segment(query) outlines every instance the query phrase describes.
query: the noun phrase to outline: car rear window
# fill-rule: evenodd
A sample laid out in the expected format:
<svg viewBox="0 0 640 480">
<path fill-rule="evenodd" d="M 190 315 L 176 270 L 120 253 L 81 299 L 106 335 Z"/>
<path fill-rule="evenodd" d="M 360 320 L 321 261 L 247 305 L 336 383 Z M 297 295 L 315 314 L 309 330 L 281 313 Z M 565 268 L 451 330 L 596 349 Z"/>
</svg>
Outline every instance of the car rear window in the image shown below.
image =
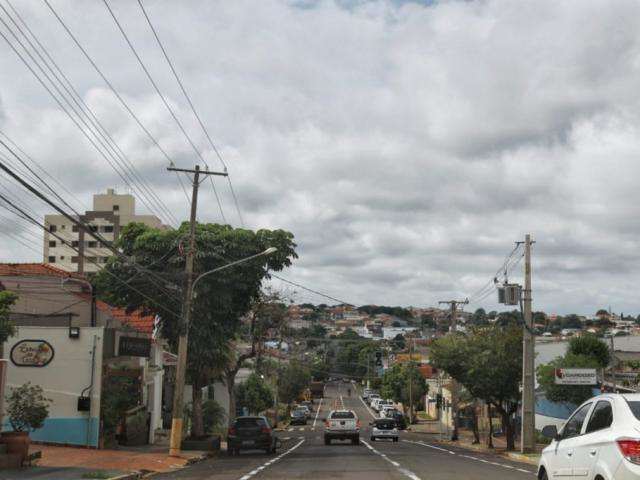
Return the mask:
<svg viewBox="0 0 640 480">
<path fill-rule="evenodd" d="M 331 417 L 333 419 L 351 419 L 355 418 L 355 414 L 352 412 L 349 411 L 345 412 L 334 412 Z"/>
<path fill-rule="evenodd" d="M 628 404 L 632 412 L 637 419 L 640 420 L 640 401 L 627 401 Z"/>
<path fill-rule="evenodd" d="M 236 426 L 241 428 L 246 427 L 261 427 L 266 426 L 266 423 L 264 419 L 260 418 L 240 418 L 236 420 Z"/>
<path fill-rule="evenodd" d="M 380 429 L 391 429 L 395 428 L 395 423 L 396 422 L 384 420 L 386 421 L 377 421 L 375 422 L 375 426 Z"/>
</svg>

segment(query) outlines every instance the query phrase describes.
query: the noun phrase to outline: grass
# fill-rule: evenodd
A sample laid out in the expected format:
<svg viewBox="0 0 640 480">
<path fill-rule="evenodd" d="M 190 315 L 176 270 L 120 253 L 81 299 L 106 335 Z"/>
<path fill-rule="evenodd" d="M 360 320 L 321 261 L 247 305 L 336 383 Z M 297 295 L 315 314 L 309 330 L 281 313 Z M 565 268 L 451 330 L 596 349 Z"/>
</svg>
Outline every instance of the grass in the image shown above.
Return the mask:
<svg viewBox="0 0 640 480">
<path fill-rule="evenodd" d="M 114 474 L 112 472 L 104 471 L 95 471 L 93 472 L 89 472 L 82 474 L 82 478 L 85 479 L 102 479 L 102 480 L 111 478 Z"/>
</svg>

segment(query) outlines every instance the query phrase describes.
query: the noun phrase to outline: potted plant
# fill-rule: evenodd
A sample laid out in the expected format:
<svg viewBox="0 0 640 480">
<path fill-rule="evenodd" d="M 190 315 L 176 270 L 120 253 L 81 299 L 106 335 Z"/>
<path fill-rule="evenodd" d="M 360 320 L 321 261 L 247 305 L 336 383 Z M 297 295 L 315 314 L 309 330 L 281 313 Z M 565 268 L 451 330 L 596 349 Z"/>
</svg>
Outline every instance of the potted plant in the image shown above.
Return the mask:
<svg viewBox="0 0 640 480">
<path fill-rule="evenodd" d="M 21 463 L 27 457 L 30 443 L 29 432 L 42 427 L 49 414 L 49 405 L 52 401 L 45 397 L 43 390 L 40 386 L 28 382 L 23 385 L 12 389 L 11 393 L 7 397 L 7 414 L 13 431 L 9 432 L 3 432 L 0 437 L 1 441 L 6 444 L 8 453 L 14 453 L 21 455 Z"/>
<path fill-rule="evenodd" d="M 183 450 L 202 450 L 206 451 L 213 450 L 219 450 L 222 436 L 217 432 L 225 423 L 226 415 L 223 408 L 214 400 L 206 400 L 202 405 L 205 436 L 201 437 L 188 436 L 182 443 Z M 186 418 L 190 418 L 190 415 L 185 415 Z M 190 410 L 185 413 L 189 414 Z"/>
</svg>

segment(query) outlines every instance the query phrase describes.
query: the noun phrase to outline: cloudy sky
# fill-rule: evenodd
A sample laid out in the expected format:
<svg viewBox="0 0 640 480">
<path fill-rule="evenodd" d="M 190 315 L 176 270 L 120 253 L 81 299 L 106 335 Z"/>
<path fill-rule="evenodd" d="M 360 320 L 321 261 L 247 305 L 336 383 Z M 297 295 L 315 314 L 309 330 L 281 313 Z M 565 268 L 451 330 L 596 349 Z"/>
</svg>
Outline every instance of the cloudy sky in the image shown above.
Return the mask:
<svg viewBox="0 0 640 480">
<path fill-rule="evenodd" d="M 349 302 L 425 306 L 450 298 L 475 298 L 525 232 L 533 234 L 534 309 L 591 314 L 601 306 L 636 315 L 640 310 L 637 293 L 640 177 L 640 4 L 635 1 L 376 1 L 174 1 L 144 0 L 144 5 L 228 167 L 247 227 L 283 228 L 295 233 L 301 258 L 283 276 Z M 112 186 L 123 193 L 128 187 L 74 125 L 8 45 L 0 37 L 0 130 L 8 135 L 89 207 L 92 194 Z M 13 4 L 136 168 L 178 219 L 187 218 L 187 201 L 175 176 L 166 173 L 167 161 L 114 97 L 42 1 L 12 0 Z M 142 71 L 102 1 L 49 1 L 177 166 L 193 167 L 198 159 Z M 110 0 L 110 5 L 178 117 L 212 168 L 221 168 L 172 76 L 136 2 Z M 1 260 L 40 260 L 41 233 L 26 230 L 5 211 L 0 209 Z M 221 222 L 221 216 L 210 185 L 204 184 L 199 220 Z M 227 183 L 216 180 L 227 222 L 240 225 Z M 0 176 L 0 184 L 41 215 L 48 210 Z M 499 308 L 494 294 L 467 308 Z M 0 32 L 12 39 L 3 21 L 14 27 L 0 8 Z M 327 300 L 301 291 L 299 300 L 320 303 Z M 511 280 L 522 281 L 522 263 L 514 267 Z"/>
</svg>

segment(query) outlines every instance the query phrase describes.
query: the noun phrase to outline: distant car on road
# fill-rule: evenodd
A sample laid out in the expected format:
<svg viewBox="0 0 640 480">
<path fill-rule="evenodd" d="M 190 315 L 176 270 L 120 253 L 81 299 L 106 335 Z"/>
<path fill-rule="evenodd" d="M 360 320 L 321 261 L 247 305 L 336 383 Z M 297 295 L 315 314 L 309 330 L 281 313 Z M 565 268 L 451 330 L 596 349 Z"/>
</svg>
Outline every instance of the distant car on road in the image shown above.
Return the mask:
<svg viewBox="0 0 640 480">
<path fill-rule="evenodd" d="M 576 478 L 608 480 L 628 480 L 640 478 L 640 394 L 604 394 L 592 398 L 578 407 L 559 431 L 555 425 L 548 425 L 542 429 L 542 435 L 553 440 L 542 452 L 538 467 L 538 479 L 543 480 L 559 478 Z"/>
<path fill-rule="evenodd" d="M 313 411 L 313 402 L 311 401 L 302 401 L 301 403 L 300 401 L 300 406 L 306 407 L 309 411 L 311 414 Z"/>
<path fill-rule="evenodd" d="M 295 408 L 291 411 L 290 416 L 290 425 L 306 425 L 308 420 L 306 412 L 302 409 Z"/>
<path fill-rule="evenodd" d="M 378 393 L 374 392 L 370 393 L 367 399 L 367 402 L 370 407 L 376 399 L 380 399 L 380 395 Z"/>
<path fill-rule="evenodd" d="M 300 404 L 294 408 L 297 410 L 300 410 L 304 412 L 307 419 L 311 417 L 311 411 L 308 406 L 307 406 L 303 404 Z"/>
<path fill-rule="evenodd" d="M 366 388 L 363 390 L 362 399 L 366 401 L 368 398 L 370 394 L 374 392 L 372 389 Z"/>
<path fill-rule="evenodd" d="M 399 437 L 398 429 L 396 424 L 394 420 L 385 418 L 386 419 L 378 419 L 371 422 L 372 430 L 370 440 L 375 441 L 383 438 L 387 438 L 393 440 L 391 441 L 397 442 Z"/>
<path fill-rule="evenodd" d="M 227 451 L 229 455 L 238 455 L 241 450 L 249 450 L 260 449 L 264 450 L 268 453 L 275 453 L 277 445 L 277 439 L 266 417 L 262 416 L 245 416 L 243 417 L 238 417 L 228 429 L 227 445 Z"/>
<path fill-rule="evenodd" d="M 330 445 L 332 440 L 351 440 L 352 444 L 359 445 L 360 423 L 357 416 L 353 410 L 332 410 L 327 417 L 325 424 L 324 439 L 325 445 Z"/>
</svg>

